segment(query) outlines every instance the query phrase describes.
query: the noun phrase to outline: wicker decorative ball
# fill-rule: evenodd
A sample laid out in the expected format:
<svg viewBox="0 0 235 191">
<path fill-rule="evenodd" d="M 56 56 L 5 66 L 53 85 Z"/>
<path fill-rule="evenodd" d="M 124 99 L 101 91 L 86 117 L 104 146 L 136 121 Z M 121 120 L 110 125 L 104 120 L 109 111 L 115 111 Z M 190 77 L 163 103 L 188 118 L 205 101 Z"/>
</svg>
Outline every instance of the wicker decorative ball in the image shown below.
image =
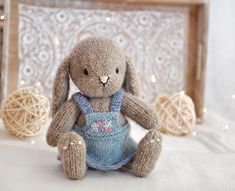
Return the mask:
<svg viewBox="0 0 235 191">
<path fill-rule="evenodd" d="M 34 136 L 40 133 L 46 122 L 49 116 L 50 109 L 50 105 L 48 99 L 40 94 L 36 89 L 30 87 L 21 89 L 14 92 L 7 96 L 3 101 L 1 105 L 1 116 L 5 127 L 10 133 L 19 137 L 23 137 Z"/>
<path fill-rule="evenodd" d="M 193 102 L 192 99 L 183 92 L 179 92 L 181 93 L 176 93 L 170 96 L 161 96 L 156 99 L 155 103 L 155 107 L 158 112 L 160 120 L 160 130 L 164 133 L 168 133 L 174 135 L 181 136 L 190 134 L 194 130 L 196 121 L 195 107 Z"/>
</svg>

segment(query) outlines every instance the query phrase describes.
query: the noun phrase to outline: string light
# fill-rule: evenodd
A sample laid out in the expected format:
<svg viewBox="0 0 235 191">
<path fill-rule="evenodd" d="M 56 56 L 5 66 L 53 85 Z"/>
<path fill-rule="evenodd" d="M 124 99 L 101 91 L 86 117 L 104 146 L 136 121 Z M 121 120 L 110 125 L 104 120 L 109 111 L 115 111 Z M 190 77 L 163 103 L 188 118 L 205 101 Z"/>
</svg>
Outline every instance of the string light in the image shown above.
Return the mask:
<svg viewBox="0 0 235 191">
<path fill-rule="evenodd" d="M 0 18 L 0 20 L 4 20 L 4 15 L 1 15 Z"/>
<path fill-rule="evenodd" d="M 180 91 L 180 95 L 185 95 L 185 91 L 181 90 L 183 91 Z"/>
<path fill-rule="evenodd" d="M 197 134 L 197 132 L 195 131 L 191 134 L 194 136 L 198 135 Z"/>
<path fill-rule="evenodd" d="M 106 17 L 105 21 L 106 20 L 108 22 L 112 21 L 111 20 L 111 18 L 110 17 Z"/>
<path fill-rule="evenodd" d="M 229 131 L 229 125 L 225 125 L 224 129 L 227 131 L 228 129 Z"/>
<path fill-rule="evenodd" d="M 156 81 L 156 77 L 153 75 L 151 75 L 151 79 L 152 83 L 155 83 Z"/>
<path fill-rule="evenodd" d="M 59 39 L 58 38 L 54 38 L 56 39 L 54 40 L 56 45 L 59 45 L 60 43 Z"/>
<path fill-rule="evenodd" d="M 41 87 L 41 82 L 39 80 L 38 83 L 37 81 L 35 85 L 39 87 L 40 85 Z"/>
<path fill-rule="evenodd" d="M 25 83 L 24 79 L 23 81 L 22 79 L 20 82 L 21 85 L 24 85 Z"/>
<path fill-rule="evenodd" d="M 32 140 L 31 143 L 34 144 L 35 144 L 35 140 Z"/>
<path fill-rule="evenodd" d="M 207 108 L 204 107 L 203 110 L 204 114 L 205 113 L 207 112 Z"/>
</svg>

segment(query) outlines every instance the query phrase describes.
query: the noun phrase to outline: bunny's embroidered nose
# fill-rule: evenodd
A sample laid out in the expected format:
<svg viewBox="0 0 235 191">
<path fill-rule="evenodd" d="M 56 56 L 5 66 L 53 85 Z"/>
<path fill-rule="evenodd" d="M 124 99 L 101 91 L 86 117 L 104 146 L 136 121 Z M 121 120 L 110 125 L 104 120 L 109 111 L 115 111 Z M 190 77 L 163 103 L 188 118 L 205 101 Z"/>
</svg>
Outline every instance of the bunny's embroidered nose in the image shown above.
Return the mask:
<svg viewBox="0 0 235 191">
<path fill-rule="evenodd" d="M 109 78 L 108 76 L 104 76 L 100 77 L 100 80 L 103 85 L 104 85 L 108 82 Z"/>
</svg>

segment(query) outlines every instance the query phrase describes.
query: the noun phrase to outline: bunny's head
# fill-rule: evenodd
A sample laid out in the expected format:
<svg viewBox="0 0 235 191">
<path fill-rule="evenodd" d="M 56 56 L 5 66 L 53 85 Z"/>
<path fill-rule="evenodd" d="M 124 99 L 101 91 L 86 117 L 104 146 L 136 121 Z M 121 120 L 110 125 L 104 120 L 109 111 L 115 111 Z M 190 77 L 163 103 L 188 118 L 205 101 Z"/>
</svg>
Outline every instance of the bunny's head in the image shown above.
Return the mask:
<svg viewBox="0 0 235 191">
<path fill-rule="evenodd" d="M 54 115 L 58 110 L 63 103 L 67 100 L 69 91 L 69 80 L 71 76 L 73 82 L 84 95 L 88 97 L 108 97 L 112 95 L 116 92 L 121 88 L 134 95 L 138 95 L 138 86 L 135 73 L 134 68 L 129 59 L 125 55 L 123 51 L 112 41 L 109 39 L 101 37 L 95 37 L 86 39 L 77 44 L 68 57 L 64 61 L 60 66 L 57 72 L 55 80 L 53 89 L 53 93 L 52 114 Z"/>
</svg>

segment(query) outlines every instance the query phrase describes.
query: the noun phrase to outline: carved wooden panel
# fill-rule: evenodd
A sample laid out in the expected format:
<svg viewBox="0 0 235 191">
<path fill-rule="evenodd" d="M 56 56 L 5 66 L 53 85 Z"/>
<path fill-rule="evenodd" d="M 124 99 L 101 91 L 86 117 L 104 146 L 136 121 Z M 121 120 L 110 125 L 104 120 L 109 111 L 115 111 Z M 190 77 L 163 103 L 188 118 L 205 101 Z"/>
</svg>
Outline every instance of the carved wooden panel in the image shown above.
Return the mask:
<svg viewBox="0 0 235 191">
<path fill-rule="evenodd" d="M 186 41 L 187 27 L 187 11 L 181 10 L 176 12 L 162 11 L 116 11 L 91 9 L 87 10 L 78 9 L 52 8 L 24 5 L 19 5 L 19 51 L 20 67 L 18 87 L 37 85 L 40 83 L 43 93 L 49 97 L 51 96 L 52 85 L 56 70 L 62 59 L 69 53 L 76 43 L 85 38 L 93 36 L 104 36 L 112 38 L 115 41 L 124 49 L 136 66 L 138 76 L 141 81 L 141 94 L 145 100 L 151 103 L 159 93 L 170 93 L 183 90 L 183 67 L 185 63 L 185 58 L 187 39 Z"/>
<path fill-rule="evenodd" d="M 141 81 L 141 95 L 144 100 L 151 104 L 158 94 L 169 94 L 178 91 L 184 90 L 196 100 L 195 92 L 200 95 L 202 94 L 195 89 L 197 85 L 191 85 L 197 81 L 195 73 L 204 66 L 199 62 L 204 54 L 205 50 L 201 50 L 200 56 L 198 52 L 198 28 L 195 22 L 199 15 L 198 8 L 198 3 L 194 6 L 178 2 L 162 4 L 159 0 L 151 1 L 150 4 L 141 4 L 141 1 L 132 1 L 132 3 L 114 3 L 87 1 L 65 1 L 68 3 L 63 3 L 58 0 L 49 1 L 43 0 L 37 2 L 26 0 L 19 0 L 15 1 L 9 0 L 8 8 L 11 8 L 8 19 L 8 32 L 5 57 L 5 69 L 4 94 L 18 88 L 28 86 L 35 86 L 43 92 L 47 97 L 51 98 L 51 93 L 53 81 L 57 67 L 61 61 L 71 50 L 76 43 L 85 38 L 91 36 L 106 36 L 111 38 L 121 46 L 136 66 L 138 76 Z M 201 97 L 199 101 L 200 108 L 197 109 L 198 116 L 201 116 L 201 112 L 202 102 Z M 199 81 L 203 76 L 203 71 L 199 75 Z M 18 12 L 12 12 L 15 8 Z"/>
</svg>

